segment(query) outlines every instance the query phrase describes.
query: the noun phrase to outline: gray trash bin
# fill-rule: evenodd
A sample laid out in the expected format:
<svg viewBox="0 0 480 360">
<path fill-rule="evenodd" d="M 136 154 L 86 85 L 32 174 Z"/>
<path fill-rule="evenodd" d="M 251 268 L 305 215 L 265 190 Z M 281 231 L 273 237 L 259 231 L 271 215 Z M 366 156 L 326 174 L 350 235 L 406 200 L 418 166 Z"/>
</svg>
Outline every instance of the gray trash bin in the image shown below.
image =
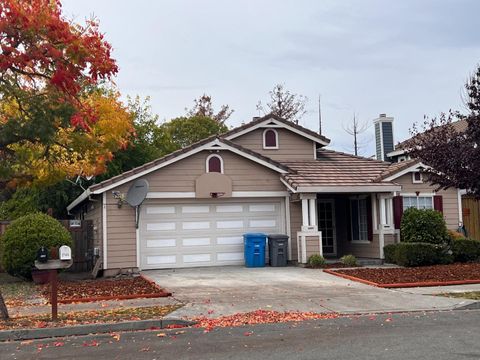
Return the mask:
<svg viewBox="0 0 480 360">
<path fill-rule="evenodd" d="M 270 266 L 274 267 L 278 267 L 287 266 L 288 254 L 288 242 L 289 236 L 282 234 L 270 234 L 268 236 L 269 258 L 269 262 Z"/>
</svg>

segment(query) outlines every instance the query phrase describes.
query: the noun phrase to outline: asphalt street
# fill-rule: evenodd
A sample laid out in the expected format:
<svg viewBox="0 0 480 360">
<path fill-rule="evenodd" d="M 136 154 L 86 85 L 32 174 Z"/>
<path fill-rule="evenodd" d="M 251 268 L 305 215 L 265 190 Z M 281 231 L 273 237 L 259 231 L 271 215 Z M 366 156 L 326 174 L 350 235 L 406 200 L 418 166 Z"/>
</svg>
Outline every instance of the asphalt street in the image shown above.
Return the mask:
<svg viewBox="0 0 480 360">
<path fill-rule="evenodd" d="M 4 343 L 0 343 L 0 359 L 96 359 L 276 359 L 403 359 L 480 359 L 480 310 L 466 310 L 461 311 L 353 316 L 330 320 L 321 320 L 296 323 L 269 324 L 231 328 L 217 328 L 207 332 L 197 328 L 188 329 L 156 330 L 116 334 L 92 335 L 87 336 Z"/>
</svg>

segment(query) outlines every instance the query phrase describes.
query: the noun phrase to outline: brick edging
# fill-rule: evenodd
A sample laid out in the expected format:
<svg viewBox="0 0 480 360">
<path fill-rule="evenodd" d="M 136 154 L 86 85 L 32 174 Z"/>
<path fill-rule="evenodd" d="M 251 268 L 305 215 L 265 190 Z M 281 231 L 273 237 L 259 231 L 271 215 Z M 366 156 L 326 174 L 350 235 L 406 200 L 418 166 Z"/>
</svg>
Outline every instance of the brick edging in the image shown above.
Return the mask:
<svg viewBox="0 0 480 360">
<path fill-rule="evenodd" d="M 421 287 L 444 286 L 457 285 L 476 284 L 480 284 L 480 280 L 454 280 L 441 282 L 441 281 L 420 282 L 404 283 L 391 283 L 383 284 L 377 283 L 367 280 L 353 276 L 337 272 L 333 270 L 325 269 L 323 271 L 329 274 L 365 284 L 382 288 L 400 288 Z"/>
</svg>

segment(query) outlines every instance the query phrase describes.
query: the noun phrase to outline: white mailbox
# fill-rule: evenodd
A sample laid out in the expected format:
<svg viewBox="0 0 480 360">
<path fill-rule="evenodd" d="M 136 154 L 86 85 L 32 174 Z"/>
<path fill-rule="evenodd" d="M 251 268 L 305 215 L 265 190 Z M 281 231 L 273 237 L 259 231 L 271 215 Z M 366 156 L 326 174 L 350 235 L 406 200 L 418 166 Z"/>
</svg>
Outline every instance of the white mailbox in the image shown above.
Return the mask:
<svg viewBox="0 0 480 360">
<path fill-rule="evenodd" d="M 71 248 L 68 246 L 64 245 L 59 248 L 59 259 L 63 261 L 67 261 L 72 259 Z"/>
</svg>

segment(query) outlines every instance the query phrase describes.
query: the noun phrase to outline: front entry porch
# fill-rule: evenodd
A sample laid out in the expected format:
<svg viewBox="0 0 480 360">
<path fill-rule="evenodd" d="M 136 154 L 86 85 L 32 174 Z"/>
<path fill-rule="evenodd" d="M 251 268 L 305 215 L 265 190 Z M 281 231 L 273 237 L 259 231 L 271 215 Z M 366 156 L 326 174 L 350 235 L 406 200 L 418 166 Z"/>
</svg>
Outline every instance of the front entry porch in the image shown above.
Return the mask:
<svg viewBox="0 0 480 360">
<path fill-rule="evenodd" d="M 396 242 L 398 231 L 395 231 L 393 224 L 393 204 L 392 200 L 394 193 L 318 193 L 314 194 L 299 194 L 302 202 L 302 226 L 301 231 L 297 233 L 297 238 L 299 253 L 299 263 L 306 263 L 311 255 L 317 253 L 328 259 L 337 259 L 344 255 L 353 254 L 358 258 L 375 259 L 383 259 L 383 247 L 387 244 Z"/>
</svg>

